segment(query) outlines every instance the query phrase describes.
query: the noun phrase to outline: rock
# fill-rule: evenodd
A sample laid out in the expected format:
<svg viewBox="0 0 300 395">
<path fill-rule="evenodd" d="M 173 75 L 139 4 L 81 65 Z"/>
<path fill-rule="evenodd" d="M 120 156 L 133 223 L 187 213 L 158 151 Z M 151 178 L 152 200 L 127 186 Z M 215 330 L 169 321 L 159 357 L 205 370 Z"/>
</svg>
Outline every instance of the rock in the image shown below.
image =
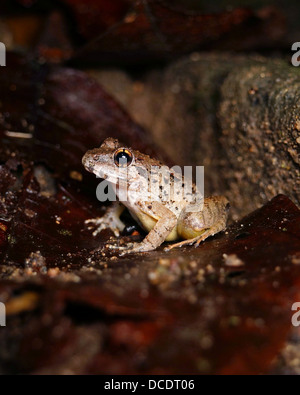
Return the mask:
<svg viewBox="0 0 300 395">
<path fill-rule="evenodd" d="M 225 193 L 232 202 L 232 212 L 235 219 L 260 206 L 278 193 L 284 193 L 291 197 L 296 204 L 300 204 L 299 142 L 299 98 L 300 78 L 297 70 L 284 61 L 275 59 L 269 60 L 262 57 L 251 57 L 228 54 L 194 54 L 171 65 L 165 69 L 148 72 L 138 79 L 134 79 L 123 71 L 114 70 L 90 72 L 111 93 L 117 97 L 128 110 L 133 118 L 149 130 L 158 144 L 164 149 L 177 165 L 204 165 L 206 175 L 205 190 L 207 194 Z"/>
<path fill-rule="evenodd" d="M 220 123 L 222 128 L 222 136 L 221 141 L 224 148 L 229 171 L 222 171 L 221 175 L 226 179 L 229 188 L 228 193 L 233 198 L 239 194 L 243 196 L 243 200 L 238 202 L 240 212 L 260 205 L 262 201 L 268 199 L 278 193 L 284 193 L 290 196 L 296 203 L 300 204 L 300 151 L 297 142 L 299 135 L 298 125 L 300 105 L 300 77 L 298 71 L 284 62 L 271 60 L 237 68 L 228 75 L 222 87 L 222 93 L 219 114 Z"/>
</svg>

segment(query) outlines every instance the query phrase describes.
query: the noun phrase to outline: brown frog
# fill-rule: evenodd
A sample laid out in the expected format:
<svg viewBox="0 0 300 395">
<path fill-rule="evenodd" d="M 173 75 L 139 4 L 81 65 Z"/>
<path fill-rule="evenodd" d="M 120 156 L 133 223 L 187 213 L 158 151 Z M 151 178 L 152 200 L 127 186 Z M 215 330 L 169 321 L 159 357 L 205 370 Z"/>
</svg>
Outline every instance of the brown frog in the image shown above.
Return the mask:
<svg viewBox="0 0 300 395">
<path fill-rule="evenodd" d="M 192 184 L 188 194 L 181 193 L 180 189 L 173 187 L 179 183 L 182 191 L 190 181 L 178 177 L 176 173 L 157 160 L 120 144 L 118 140 L 108 138 L 99 148 L 87 152 L 83 159 L 83 164 L 86 170 L 109 182 L 121 202 L 115 203 L 108 211 L 104 217 L 89 220 L 85 222 L 98 228 L 94 231 L 94 236 L 108 227 L 118 236 L 125 226 L 119 218 L 126 206 L 132 216 L 148 234 L 142 243 L 131 243 L 124 247 L 110 247 L 121 250 L 127 253 L 152 251 L 158 248 L 162 243 L 183 240 L 182 242 L 168 246 L 166 250 L 193 244 L 197 247 L 208 238 L 226 229 L 229 207 L 229 202 L 224 196 L 213 197 L 192 201 L 191 195 L 198 196 L 198 191 L 196 185 Z M 169 176 L 167 183 L 162 181 L 162 176 L 166 181 L 166 175 Z M 161 171 L 162 167 L 164 170 L 163 177 Z"/>
</svg>

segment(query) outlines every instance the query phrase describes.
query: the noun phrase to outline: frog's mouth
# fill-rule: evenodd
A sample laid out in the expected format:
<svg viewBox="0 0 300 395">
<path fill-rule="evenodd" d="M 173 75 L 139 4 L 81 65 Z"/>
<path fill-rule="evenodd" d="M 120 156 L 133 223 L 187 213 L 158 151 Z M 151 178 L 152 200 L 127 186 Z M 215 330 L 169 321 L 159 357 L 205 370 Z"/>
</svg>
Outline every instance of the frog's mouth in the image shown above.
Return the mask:
<svg viewBox="0 0 300 395">
<path fill-rule="evenodd" d="M 97 173 L 97 177 L 103 180 L 107 181 L 111 184 L 113 185 L 117 185 L 121 182 L 123 181 L 124 182 L 123 178 L 116 177 L 116 175 L 114 174 L 107 174 L 109 173 L 104 174 L 103 172 L 99 171 Z"/>
<path fill-rule="evenodd" d="M 127 182 L 128 178 L 128 175 L 126 174 L 116 173 L 115 169 L 111 170 L 110 169 L 102 170 L 101 167 L 98 167 L 95 173 L 100 178 L 104 180 L 106 180 L 112 184 L 117 185 L 120 181 L 123 182 Z"/>
<path fill-rule="evenodd" d="M 101 171 L 97 171 L 96 175 L 97 177 L 98 178 L 103 180 L 107 180 L 110 181 L 109 178 L 110 178 L 109 175 Z"/>
</svg>

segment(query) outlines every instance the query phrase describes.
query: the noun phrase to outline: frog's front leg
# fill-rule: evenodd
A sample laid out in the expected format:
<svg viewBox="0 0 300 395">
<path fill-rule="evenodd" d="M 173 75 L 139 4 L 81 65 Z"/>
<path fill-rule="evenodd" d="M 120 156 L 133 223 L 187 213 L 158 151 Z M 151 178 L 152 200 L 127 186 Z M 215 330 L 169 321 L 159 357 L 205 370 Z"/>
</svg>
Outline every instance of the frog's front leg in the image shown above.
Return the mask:
<svg viewBox="0 0 300 395">
<path fill-rule="evenodd" d="M 99 218 L 92 219 L 85 221 L 85 225 L 89 225 L 89 229 L 95 229 L 93 233 L 94 238 L 102 231 L 106 229 L 110 229 L 114 233 L 116 237 L 119 237 L 121 232 L 124 230 L 125 226 L 120 219 L 120 217 L 126 208 L 118 202 L 115 202 L 112 206 L 107 209 L 107 211 L 103 217 Z"/>
<path fill-rule="evenodd" d="M 177 216 L 173 213 L 163 205 L 158 202 L 150 203 L 139 203 L 139 209 L 143 216 L 144 225 L 147 221 L 151 222 L 155 221 L 156 223 L 153 228 L 146 237 L 141 243 L 133 243 L 128 245 L 124 247 L 111 247 L 125 252 L 121 255 L 138 252 L 146 252 L 156 250 L 167 238 L 176 226 L 177 224 Z"/>
<path fill-rule="evenodd" d="M 187 245 L 194 245 L 197 247 L 208 238 L 213 236 L 225 230 L 227 225 L 228 213 L 230 205 L 228 200 L 224 197 L 220 196 L 221 197 L 211 197 L 204 200 L 203 210 L 199 212 L 189 212 L 189 210 L 184 210 L 178 221 L 178 232 L 181 237 L 187 240 L 170 246 L 165 249 L 167 251 Z"/>
</svg>

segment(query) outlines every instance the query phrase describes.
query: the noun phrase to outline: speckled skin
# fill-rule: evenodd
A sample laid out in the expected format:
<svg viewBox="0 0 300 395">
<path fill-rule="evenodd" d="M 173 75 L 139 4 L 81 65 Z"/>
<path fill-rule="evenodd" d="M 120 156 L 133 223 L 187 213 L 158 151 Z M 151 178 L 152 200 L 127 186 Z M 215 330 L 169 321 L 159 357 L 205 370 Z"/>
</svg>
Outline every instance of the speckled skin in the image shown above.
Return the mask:
<svg viewBox="0 0 300 395">
<path fill-rule="evenodd" d="M 204 199 L 201 211 L 191 212 L 191 202 L 190 197 L 198 193 L 196 186 L 190 183 L 190 196 L 185 197 L 183 193 L 173 189 L 176 174 L 160 162 L 141 153 L 123 146 L 116 140 L 109 138 L 104 142 L 100 148 L 87 152 L 83 159 L 83 164 L 86 170 L 107 181 L 111 184 L 120 199 L 125 186 L 128 191 L 126 200 L 114 205 L 103 218 L 90 220 L 86 223 L 98 226 L 94 236 L 107 227 L 112 229 L 117 237 L 124 228 L 124 224 L 120 220 L 120 216 L 125 206 L 137 222 L 149 233 L 142 243 L 132 243 L 125 247 L 111 247 L 122 250 L 126 253 L 151 251 L 157 249 L 163 242 L 184 239 L 185 241 L 168 247 L 167 250 L 193 243 L 197 246 L 207 238 L 225 230 L 228 216 L 229 201 L 224 197 L 213 197 Z M 122 148 L 128 150 L 132 156 L 132 163 L 127 168 L 119 168 L 115 162 L 115 153 Z M 171 189 L 171 193 L 162 185 L 156 190 L 149 188 L 149 177 L 151 173 L 151 182 L 163 185 L 158 172 L 153 171 L 153 167 L 160 168 L 163 166 L 168 177 L 168 185 Z M 182 188 L 189 182 L 185 178 Z M 171 197 L 166 201 L 165 196 Z"/>
</svg>

